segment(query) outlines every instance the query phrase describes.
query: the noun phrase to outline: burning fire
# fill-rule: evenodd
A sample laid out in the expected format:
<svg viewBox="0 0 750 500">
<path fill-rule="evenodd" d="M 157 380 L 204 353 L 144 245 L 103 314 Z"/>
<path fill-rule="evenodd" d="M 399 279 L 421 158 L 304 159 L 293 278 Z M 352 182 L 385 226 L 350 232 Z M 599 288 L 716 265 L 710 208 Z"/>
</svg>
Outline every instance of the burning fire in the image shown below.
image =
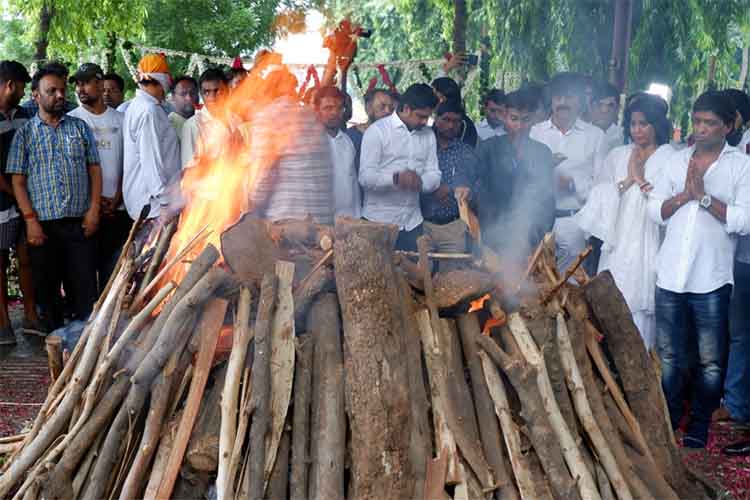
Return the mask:
<svg viewBox="0 0 750 500">
<path fill-rule="evenodd" d="M 497 311 L 492 307 L 492 314 L 485 322 L 482 328 L 482 334 L 486 336 L 490 336 L 492 328 L 504 326 L 507 322 L 507 318 L 504 312 L 497 307 Z M 469 313 L 476 312 L 482 310 L 486 307 L 486 303 L 491 300 L 491 295 L 488 293 L 475 300 L 470 302 Z"/>
<path fill-rule="evenodd" d="M 221 102 L 217 103 L 211 114 L 224 122 L 222 126 L 210 126 L 202 131 L 201 146 L 191 164 L 184 170 L 181 182 L 181 189 L 184 205 L 180 217 L 178 229 L 173 237 L 165 262 L 169 262 L 189 244 L 195 244 L 184 258 L 190 262 L 210 243 L 219 248 L 221 233 L 238 220 L 248 208 L 249 195 L 263 170 L 271 167 L 278 158 L 285 145 L 295 136 L 295 120 L 284 116 L 269 117 L 267 111 L 270 104 L 280 97 L 296 95 L 296 79 L 281 62 L 280 54 L 268 53 L 256 65 L 245 79 Z M 163 277 L 163 282 L 174 280 L 179 282 L 186 272 L 186 265 L 179 263 Z M 259 129 L 265 129 L 263 144 L 251 144 Z M 195 239 L 203 231 L 203 237 Z"/>
</svg>

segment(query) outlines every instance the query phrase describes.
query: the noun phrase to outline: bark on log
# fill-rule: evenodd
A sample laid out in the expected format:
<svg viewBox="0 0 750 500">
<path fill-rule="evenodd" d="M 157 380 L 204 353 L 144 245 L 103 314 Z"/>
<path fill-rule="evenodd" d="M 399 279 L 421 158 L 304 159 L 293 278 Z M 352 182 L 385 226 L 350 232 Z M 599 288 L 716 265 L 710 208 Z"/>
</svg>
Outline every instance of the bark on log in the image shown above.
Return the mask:
<svg viewBox="0 0 750 500">
<path fill-rule="evenodd" d="M 429 416 L 430 408 L 425 384 L 420 335 L 415 315 L 417 307 L 406 279 L 401 273 L 396 273 L 399 279 L 400 301 L 402 311 L 403 329 L 406 333 L 406 342 L 407 368 L 409 380 L 409 390 L 411 406 L 412 426 L 410 437 L 410 457 L 413 467 L 415 478 L 414 498 L 419 499 L 424 498 L 425 484 L 427 472 L 427 461 L 432 453 L 432 446 Z"/>
<path fill-rule="evenodd" d="M 259 500 L 263 498 L 264 488 L 265 440 L 270 430 L 271 418 L 270 398 L 271 394 L 271 368 L 270 364 L 271 350 L 271 331 L 277 295 L 277 277 L 273 274 L 266 274 L 263 279 L 255 328 L 255 354 L 252 372 L 252 388 L 250 404 L 253 419 L 250 427 L 249 456 L 248 468 L 246 472 L 248 488 L 246 493 L 251 500 Z"/>
<path fill-rule="evenodd" d="M 266 487 L 274 466 L 281 436 L 285 424 L 292 393 L 295 349 L 294 345 L 295 333 L 293 296 L 292 292 L 295 266 L 293 262 L 279 261 L 276 265 L 277 287 L 277 295 L 276 308 L 273 318 L 270 341 L 271 352 L 270 356 L 271 378 L 271 426 L 266 446 L 264 472 L 264 487 Z"/>
<path fill-rule="evenodd" d="M 331 292 L 319 297 L 312 306 L 309 316 L 311 327 L 310 334 L 316 339 L 315 343 L 313 363 L 311 450 L 310 484 L 309 497 L 314 500 L 341 500 L 345 499 L 344 480 L 344 458 L 346 447 L 346 420 L 344 408 L 344 372 L 338 301 L 337 296 Z"/>
<path fill-rule="evenodd" d="M 620 500 L 632 500 L 633 496 L 610 447 L 595 419 L 587 398 L 587 391 L 573 352 L 572 343 L 561 311 L 557 316 L 557 339 L 559 354 L 572 396 L 575 409 L 584 428 L 594 446 L 594 450 L 602 467 L 606 471 L 605 484 L 607 476 Z"/>
<path fill-rule="evenodd" d="M 528 363 L 517 350 L 511 337 L 508 340 L 510 354 L 506 354 L 490 337 L 479 335 L 477 339 L 478 344 L 508 377 L 520 399 L 522 405 L 521 418 L 526 422 L 530 439 L 549 481 L 555 500 L 580 500 L 581 496 L 567 468 L 561 445 L 553 429 L 542 399 L 542 395 L 537 381 L 539 367 Z"/>
<path fill-rule="evenodd" d="M 226 312 L 228 303 L 225 299 L 210 299 L 206 306 L 196 331 L 200 332 L 200 344 L 189 391 L 180 423 L 164 476 L 156 496 L 160 500 L 167 500 L 171 497 L 175 480 L 182 464 L 200 408 L 215 352 L 219 334 Z M 214 420 L 218 427 L 220 389 L 217 388 L 211 411 L 217 416 Z M 218 439 L 216 439 L 215 451 L 218 456 Z"/>
<path fill-rule="evenodd" d="M 575 439 L 561 414 L 546 370 L 545 363 L 532 337 L 518 313 L 512 313 L 509 318 L 509 327 L 523 355 L 529 363 L 536 366 L 539 370 L 537 379 L 545 408 L 549 415 L 550 422 L 560 444 L 568 467 L 577 484 L 582 500 L 591 499 L 595 500 L 599 498 L 597 488 L 592 473 L 585 464 L 582 454 Z"/>
<path fill-rule="evenodd" d="M 88 338 L 82 352 L 81 358 L 73 370 L 72 377 L 62 401 L 40 430 L 33 441 L 25 441 L 29 443 L 16 456 L 8 469 L 0 477 L 0 498 L 5 498 L 13 487 L 36 461 L 43 455 L 54 441 L 61 434 L 72 415 L 91 376 L 100 353 L 101 341 L 107 333 L 107 327 L 121 289 L 124 287 L 129 276 L 129 270 L 123 269 L 115 279 L 112 291 L 103 302 L 100 312 L 90 324 Z M 63 487 L 67 496 L 72 490 L 72 484 L 69 479 Z M 73 436 L 64 438 L 67 443 Z M 59 445 L 55 448 L 63 450 Z"/>
<path fill-rule="evenodd" d="M 214 268 L 206 274 L 194 288 L 190 290 L 174 309 L 159 336 L 159 340 L 145 357 L 131 379 L 131 388 L 126 399 L 111 426 L 92 474 L 92 487 L 86 500 L 94 500 L 104 496 L 103 489 L 113 467 L 119 462 L 118 445 L 121 441 L 131 418 L 140 412 L 148 395 L 151 384 L 166 362 L 172 351 L 181 351 L 189 339 L 189 335 L 184 335 L 186 327 L 194 322 L 203 305 L 229 278 L 227 272 L 220 268 Z"/>
<path fill-rule="evenodd" d="M 182 413 L 178 411 L 169 421 L 165 426 L 158 447 L 150 472 L 150 474 L 144 494 L 143 498 L 151 499 L 155 498 L 166 468 L 179 424 Z"/>
<path fill-rule="evenodd" d="M 464 314 L 458 317 L 458 328 L 460 333 L 464 355 L 470 374 L 473 398 L 475 404 L 480 435 L 483 448 L 487 460 L 491 467 L 497 488 L 495 495 L 496 500 L 510 500 L 519 498 L 519 493 L 513 482 L 509 465 L 502 451 L 502 436 L 493 404 L 479 355 L 479 349 L 474 339 L 480 334 L 478 319 L 475 314 Z"/>
<path fill-rule="evenodd" d="M 272 239 L 266 221 L 248 214 L 244 214 L 238 222 L 226 229 L 221 236 L 221 249 L 226 263 L 244 285 L 258 284 L 266 273 L 273 273 L 276 262 L 281 257 L 281 252 Z"/>
<path fill-rule="evenodd" d="M 315 298 L 322 292 L 328 289 L 332 289 L 335 279 L 333 270 L 327 266 L 322 266 L 311 273 L 310 277 L 294 291 L 295 321 L 295 327 L 298 332 L 302 332 L 306 331 L 306 316 L 310 306 Z"/>
<path fill-rule="evenodd" d="M 422 341 L 430 387 L 435 449 L 437 459 L 446 461 L 444 477 L 445 484 L 457 484 L 461 479 L 459 471 L 460 457 L 458 453 L 455 435 L 448 424 L 449 412 L 447 377 L 446 373 L 447 363 L 443 353 L 442 336 L 435 333 L 430 320 L 430 313 L 426 310 L 417 311 L 416 317 Z M 428 491 L 436 491 L 436 486 L 431 486 Z M 432 464 L 442 466 L 442 463 Z"/>
<path fill-rule="evenodd" d="M 594 375 L 592 366 L 587 354 L 582 323 L 571 318 L 568 322 L 568 330 L 575 359 L 580 370 L 587 396 L 595 419 L 612 451 L 619 466 L 635 497 L 644 500 L 654 500 L 653 495 L 635 472 L 632 464 L 626 454 L 622 441 L 605 408 L 600 386 Z"/>
<path fill-rule="evenodd" d="M 346 352 L 345 364 L 347 405 L 351 412 L 352 448 L 352 475 L 348 497 L 354 500 L 363 499 L 413 498 L 415 480 L 409 454 L 409 435 L 411 423 L 405 335 L 401 325 L 399 297 L 395 272 L 392 261 L 392 251 L 398 227 L 339 217 L 336 221 L 335 255 L 336 283 L 342 311 Z"/>
<path fill-rule="evenodd" d="M 191 354 L 186 350 L 181 355 L 174 353 L 161 373 L 152 386 L 149 409 L 145 424 L 142 438 L 134 461 L 131 466 L 120 494 L 120 500 L 128 500 L 134 498 L 139 498 L 146 479 L 146 474 L 156 450 L 167 413 L 173 398 L 172 395 L 176 385 L 192 360 Z"/>
<path fill-rule="evenodd" d="M 308 500 L 308 484 L 310 433 L 310 409 L 312 378 L 312 359 L 315 339 L 310 335 L 297 338 L 298 348 L 298 354 L 296 358 L 294 388 L 294 403 L 292 433 L 292 457 L 290 487 L 290 500 Z"/>
<path fill-rule="evenodd" d="M 504 384 L 496 368 L 490 361 L 486 352 L 480 350 L 477 354 L 480 360 L 482 369 L 489 395 L 494 403 L 494 409 L 495 415 L 502 425 L 504 441 L 507 449 L 520 496 L 524 500 L 532 500 L 536 498 L 535 488 L 527 458 L 522 453 L 518 429 L 513 421 Z M 471 336 L 470 342 L 475 343 L 476 336 Z M 515 485 L 511 483 L 511 485 L 515 490 Z"/>
<path fill-rule="evenodd" d="M 53 384 L 62 371 L 63 362 L 62 361 L 62 340 L 59 336 L 51 335 L 45 339 L 45 345 L 48 359 L 48 363 L 50 375 L 50 384 Z"/>
<path fill-rule="evenodd" d="M 193 427 L 185 454 L 185 464 L 189 465 L 194 471 L 213 473 L 217 472 L 219 460 L 219 446 L 221 422 L 221 394 L 227 378 L 227 365 L 225 363 L 213 369 L 211 376 L 213 382 L 211 386 L 206 388 L 201 400 L 199 413 Z"/>
<path fill-rule="evenodd" d="M 544 353 L 544 364 L 558 405 L 565 422 L 573 435 L 580 435 L 581 431 L 567 386 L 559 352 L 556 343 L 556 327 L 555 320 L 542 312 L 540 317 L 526 321 L 526 324 L 540 351 Z"/>
<path fill-rule="evenodd" d="M 234 494 L 233 479 L 229 474 L 230 470 L 230 462 L 234 444 L 236 439 L 240 384 L 250 341 L 252 337 L 252 331 L 249 324 L 252 297 L 249 288 L 242 287 L 240 294 L 234 328 L 233 344 L 227 367 L 227 373 L 221 397 L 221 418 L 219 438 L 219 459 L 216 483 L 217 499 L 231 498 Z"/>
<path fill-rule="evenodd" d="M 275 464 L 268 485 L 267 500 L 286 500 L 289 483 L 289 469 L 291 436 L 291 430 L 285 428 L 279 443 L 278 451 Z"/>
<path fill-rule="evenodd" d="M 627 398 L 632 410 L 639 422 L 644 435 L 649 436 L 648 444 L 657 464 L 663 471 L 668 481 L 682 498 L 697 498 L 703 494 L 700 488 L 688 480 L 687 472 L 675 443 L 669 439 L 670 431 L 664 411 L 663 395 L 661 385 L 628 307 L 610 272 L 603 272 L 591 280 L 585 287 L 586 297 L 598 322 L 602 327 Z"/>
<path fill-rule="evenodd" d="M 497 284 L 497 277 L 487 273 L 469 269 L 460 269 L 437 273 L 433 279 L 436 304 L 438 308 L 442 309 L 455 306 L 465 301 L 481 296 L 495 288 Z"/>
</svg>

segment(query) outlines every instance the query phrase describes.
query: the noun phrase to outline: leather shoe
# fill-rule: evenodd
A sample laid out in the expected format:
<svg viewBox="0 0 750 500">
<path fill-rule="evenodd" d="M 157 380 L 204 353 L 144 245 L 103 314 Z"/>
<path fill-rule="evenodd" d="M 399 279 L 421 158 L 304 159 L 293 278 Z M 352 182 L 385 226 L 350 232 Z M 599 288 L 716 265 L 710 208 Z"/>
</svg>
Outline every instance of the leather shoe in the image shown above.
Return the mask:
<svg viewBox="0 0 750 500">
<path fill-rule="evenodd" d="M 728 456 L 750 456 L 750 440 L 744 440 L 728 445 L 722 449 L 722 453 Z"/>
</svg>

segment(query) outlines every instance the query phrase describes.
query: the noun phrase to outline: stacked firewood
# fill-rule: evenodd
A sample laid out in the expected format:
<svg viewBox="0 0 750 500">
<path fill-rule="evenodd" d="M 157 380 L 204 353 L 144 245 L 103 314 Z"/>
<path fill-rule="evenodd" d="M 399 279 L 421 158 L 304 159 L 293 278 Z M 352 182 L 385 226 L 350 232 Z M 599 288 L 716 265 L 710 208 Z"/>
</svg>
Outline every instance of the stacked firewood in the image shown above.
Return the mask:
<svg viewBox="0 0 750 500">
<path fill-rule="evenodd" d="M 524 273 L 503 273 L 501 262 L 486 249 L 482 259 L 470 254 L 432 254 L 429 240 L 422 237 L 418 254 L 393 252 L 396 227 L 342 218 L 333 229 L 307 223 L 271 224 L 246 216 L 221 236 L 221 252 L 199 232 L 185 248 L 168 250 L 177 224 L 163 227 L 155 243 L 144 245 L 136 224 L 110 284 L 30 430 L 8 450 L 0 479 L 0 498 L 47 499 L 217 498 L 322 499 L 669 499 L 706 497 L 711 488 L 684 467 L 669 424 L 655 362 L 644 347 L 624 301 L 607 272 L 590 280 L 576 265 L 562 274 L 554 266 L 554 243 L 549 235 L 532 256 Z"/>
</svg>

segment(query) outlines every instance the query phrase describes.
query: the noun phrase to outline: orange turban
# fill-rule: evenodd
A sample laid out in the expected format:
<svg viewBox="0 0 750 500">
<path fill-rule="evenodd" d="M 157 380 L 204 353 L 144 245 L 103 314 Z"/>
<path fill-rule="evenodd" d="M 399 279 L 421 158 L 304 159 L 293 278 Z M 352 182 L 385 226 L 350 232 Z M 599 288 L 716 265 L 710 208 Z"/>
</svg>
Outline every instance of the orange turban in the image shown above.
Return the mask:
<svg viewBox="0 0 750 500">
<path fill-rule="evenodd" d="M 166 57 L 162 54 L 150 53 L 152 54 L 147 54 L 142 58 L 138 64 L 138 69 L 140 72 L 145 74 L 150 73 L 169 73 L 169 69 Z"/>
</svg>

